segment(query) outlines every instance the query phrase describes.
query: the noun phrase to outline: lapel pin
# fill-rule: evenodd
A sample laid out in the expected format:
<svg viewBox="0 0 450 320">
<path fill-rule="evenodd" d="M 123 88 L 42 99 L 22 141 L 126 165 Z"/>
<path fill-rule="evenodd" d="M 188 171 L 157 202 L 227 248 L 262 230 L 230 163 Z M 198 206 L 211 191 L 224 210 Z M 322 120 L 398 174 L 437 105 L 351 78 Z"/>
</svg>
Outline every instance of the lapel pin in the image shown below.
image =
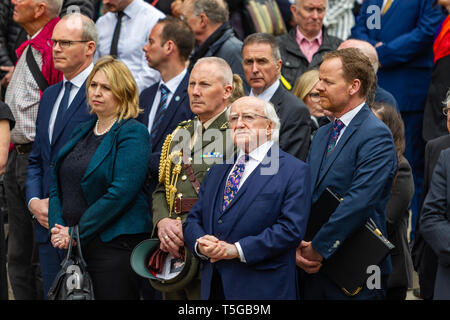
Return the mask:
<svg viewBox="0 0 450 320">
<path fill-rule="evenodd" d="M 180 99 L 179 95 L 178 97 L 177 95 L 175 98 L 175 102 L 176 100 L 178 102 Z"/>
</svg>

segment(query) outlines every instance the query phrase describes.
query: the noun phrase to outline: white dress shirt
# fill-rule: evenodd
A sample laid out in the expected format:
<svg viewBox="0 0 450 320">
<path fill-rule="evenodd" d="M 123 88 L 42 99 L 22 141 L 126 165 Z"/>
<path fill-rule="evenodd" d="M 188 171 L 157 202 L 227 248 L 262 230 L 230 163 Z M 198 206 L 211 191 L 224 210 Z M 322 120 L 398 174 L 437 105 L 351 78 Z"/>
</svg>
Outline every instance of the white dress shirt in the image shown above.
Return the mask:
<svg viewBox="0 0 450 320">
<path fill-rule="evenodd" d="M 86 80 L 93 69 L 94 65 L 91 63 L 88 67 L 81 72 L 70 81 L 72 85 L 69 97 L 69 107 L 77 94 L 79 90 Z M 58 108 L 64 94 L 65 83 L 67 82 L 67 78 L 63 77 L 63 83 L 62 88 L 59 93 L 54 105 L 49 121 L 49 125 L 48 130 L 50 144 L 52 142 L 52 138 L 54 126 L 58 110 Z"/>
<path fill-rule="evenodd" d="M 152 129 L 152 128 L 161 98 L 161 92 L 159 88 L 163 83 L 169 90 L 167 95 L 167 99 L 166 106 L 168 107 L 175 92 L 186 74 L 187 70 L 188 69 L 184 69 L 180 74 L 171 79 L 166 83 L 162 80 L 161 80 L 153 102 L 149 116 L 148 129 L 150 134 Z M 175 99 L 180 99 L 180 97 L 175 97 Z"/>
<path fill-rule="evenodd" d="M 277 80 L 269 87 L 260 94 L 259 95 L 255 95 L 253 91 L 253 89 L 251 89 L 249 96 L 254 96 L 259 98 L 267 102 L 270 102 L 270 100 L 278 88 L 280 84 L 280 82 L 281 81 Z"/>
<path fill-rule="evenodd" d="M 245 165 L 245 168 L 239 183 L 238 190 L 239 190 L 246 180 L 263 160 L 272 146 L 274 141 L 268 141 L 257 148 L 248 154 L 249 158 Z M 241 262 L 246 263 L 245 256 L 239 242 L 234 242 L 235 245 L 238 251 L 240 260 Z M 243 150 L 239 150 L 237 160 L 246 155 Z M 197 244 L 196 242 L 195 247 L 196 254 L 205 259 L 209 259 L 197 251 Z M 235 164 L 228 174 L 227 180 L 232 173 L 236 165 L 236 162 Z M 218 194 L 223 197 L 223 191 Z"/>
<path fill-rule="evenodd" d="M 140 92 L 144 89 L 156 83 L 160 80 L 160 75 L 158 71 L 149 67 L 143 50 L 142 49 L 148 40 L 149 34 L 158 20 L 165 17 L 164 13 L 142 0 L 133 0 L 124 10 L 124 16 L 122 17 L 121 26 L 117 50 L 118 58 L 125 63 L 133 75 L 137 83 Z M 117 13 L 109 12 L 97 19 L 96 25 L 99 35 L 95 57 L 95 61 L 100 57 L 110 54 L 110 49 L 115 27 L 117 22 Z"/>
<path fill-rule="evenodd" d="M 341 130 L 337 139 L 336 144 L 337 145 L 344 132 L 352 120 L 356 115 L 362 108 L 365 104 L 366 103 L 365 101 L 353 109 L 349 111 L 339 118 L 344 124 L 345 125 Z"/>
</svg>

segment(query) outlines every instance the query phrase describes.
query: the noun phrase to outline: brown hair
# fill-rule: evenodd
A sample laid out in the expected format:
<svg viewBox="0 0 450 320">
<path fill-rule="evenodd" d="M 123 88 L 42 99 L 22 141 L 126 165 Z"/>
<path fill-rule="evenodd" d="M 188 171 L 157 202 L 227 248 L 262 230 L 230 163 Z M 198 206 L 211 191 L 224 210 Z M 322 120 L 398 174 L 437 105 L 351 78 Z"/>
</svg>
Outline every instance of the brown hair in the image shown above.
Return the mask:
<svg viewBox="0 0 450 320">
<path fill-rule="evenodd" d="M 187 61 L 194 47 L 195 43 L 195 37 L 192 31 L 185 21 L 175 17 L 167 16 L 168 17 L 159 20 L 158 23 L 164 24 L 161 33 L 161 46 L 163 46 L 166 42 L 170 40 L 174 42 L 178 49 L 179 55 L 183 61 Z"/>
<path fill-rule="evenodd" d="M 88 91 L 93 78 L 98 71 L 102 71 L 109 82 L 113 94 L 118 102 L 117 109 L 118 120 L 133 118 L 137 117 L 141 111 L 139 108 L 139 91 L 135 80 L 127 66 L 122 62 L 108 55 L 101 58 L 97 61 L 86 82 L 87 97 L 89 95 Z"/>
<path fill-rule="evenodd" d="M 381 102 L 376 102 L 371 106 L 371 110 L 380 117 L 382 121 L 386 124 L 392 133 L 398 161 L 402 157 L 405 150 L 404 124 L 400 114 L 395 107 L 387 103 Z"/>
<path fill-rule="evenodd" d="M 368 57 L 362 53 L 359 49 L 353 48 L 347 48 L 343 49 L 325 53 L 323 57 L 323 61 L 334 58 L 338 58 L 342 61 L 343 75 L 344 79 L 349 83 L 356 79 L 360 80 L 361 84 L 359 91 L 359 96 L 363 98 L 367 98 L 373 85 L 376 79 L 376 75 Z"/>
</svg>

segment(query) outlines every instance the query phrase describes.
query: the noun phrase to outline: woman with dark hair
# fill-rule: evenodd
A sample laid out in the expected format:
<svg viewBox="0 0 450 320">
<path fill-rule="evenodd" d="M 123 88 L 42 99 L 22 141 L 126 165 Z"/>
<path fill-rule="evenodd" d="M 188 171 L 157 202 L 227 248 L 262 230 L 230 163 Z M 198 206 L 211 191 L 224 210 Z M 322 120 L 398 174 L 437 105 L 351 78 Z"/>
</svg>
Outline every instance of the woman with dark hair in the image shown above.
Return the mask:
<svg viewBox="0 0 450 320">
<path fill-rule="evenodd" d="M 393 271 L 388 280 L 386 299 L 391 300 L 405 300 L 408 287 L 412 285 L 412 261 L 409 249 L 407 234 L 407 230 L 409 218 L 409 206 L 414 193 L 414 183 L 410 165 L 407 160 L 403 155 L 405 148 L 404 125 L 401 116 L 395 108 L 389 104 L 376 102 L 371 108 L 375 115 L 387 125 L 392 133 L 396 149 L 398 165 L 398 170 L 394 179 L 389 200 L 386 207 L 387 229 L 387 237 L 395 246 L 391 253 L 391 259 Z"/>
<path fill-rule="evenodd" d="M 141 187 L 146 177 L 150 151 L 148 128 L 135 120 L 139 113 L 138 102 L 138 88 L 130 71 L 122 62 L 106 55 L 97 61 L 86 82 L 87 97 L 91 112 L 97 114 L 93 120 L 83 123 L 73 132 L 70 140 L 61 150 L 56 161 L 53 173 L 53 185 L 50 191 L 49 220 L 52 245 L 65 250 L 69 243 L 69 228 L 78 224 L 82 251 L 87 264 L 87 269 L 92 278 L 95 298 L 112 300 L 139 299 L 141 279 L 131 268 L 130 259 L 133 248 L 140 242 L 149 237 L 152 226 L 146 199 Z"/>
</svg>

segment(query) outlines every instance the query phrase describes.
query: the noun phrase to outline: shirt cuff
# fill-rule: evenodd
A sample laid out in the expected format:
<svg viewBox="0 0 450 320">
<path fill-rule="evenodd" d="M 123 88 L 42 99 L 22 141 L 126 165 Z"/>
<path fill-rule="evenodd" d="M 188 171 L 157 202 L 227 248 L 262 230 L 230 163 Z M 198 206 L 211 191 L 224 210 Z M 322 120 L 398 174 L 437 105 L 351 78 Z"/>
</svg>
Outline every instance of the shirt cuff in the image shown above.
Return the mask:
<svg viewBox="0 0 450 320">
<path fill-rule="evenodd" d="M 28 208 L 31 213 L 30 206 L 30 202 L 35 199 L 40 200 L 40 198 L 36 197 L 31 198 L 28 202 Z"/>
<path fill-rule="evenodd" d="M 234 243 L 238 251 L 240 260 L 241 262 L 246 263 L 245 257 L 242 249 L 239 243 L 240 242 L 236 242 Z"/>
<path fill-rule="evenodd" d="M 196 241 L 194 248 L 195 254 L 200 258 L 204 260 L 209 260 L 209 257 L 206 256 L 200 253 L 199 252 L 197 249 L 198 244 Z"/>
</svg>

